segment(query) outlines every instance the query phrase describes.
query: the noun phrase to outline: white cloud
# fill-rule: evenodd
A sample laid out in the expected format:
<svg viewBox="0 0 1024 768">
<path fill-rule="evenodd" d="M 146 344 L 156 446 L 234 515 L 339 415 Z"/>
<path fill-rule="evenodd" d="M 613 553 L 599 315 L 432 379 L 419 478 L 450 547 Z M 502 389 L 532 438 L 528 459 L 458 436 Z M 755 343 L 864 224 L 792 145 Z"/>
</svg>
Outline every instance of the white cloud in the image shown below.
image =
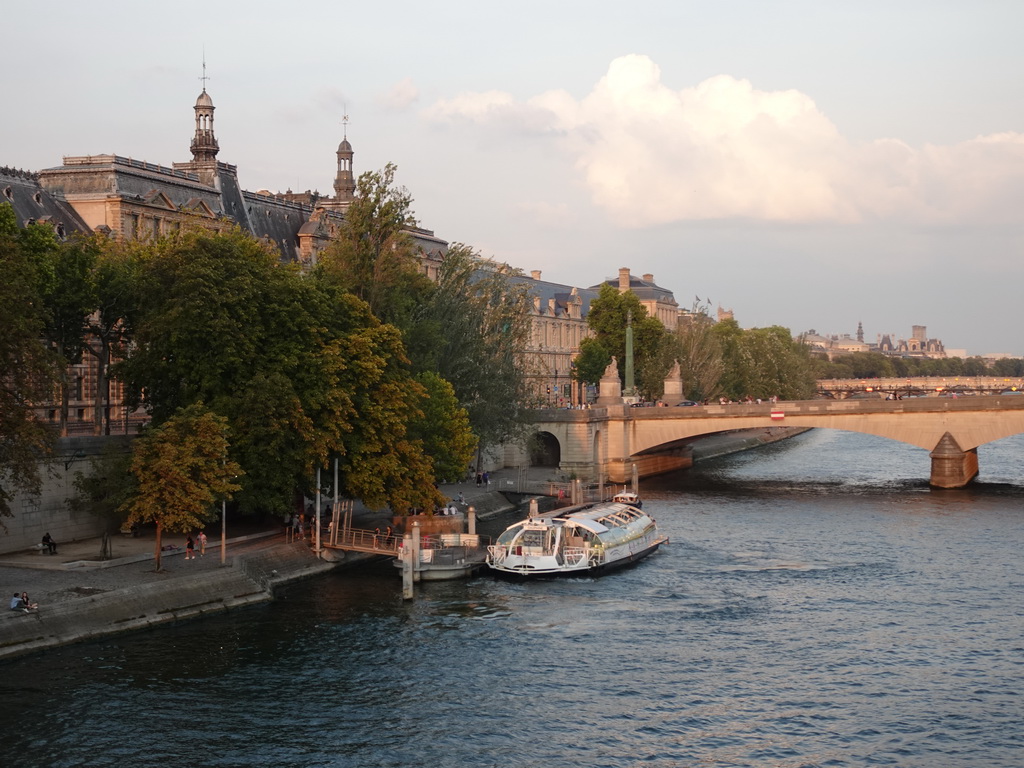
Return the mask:
<svg viewBox="0 0 1024 768">
<path fill-rule="evenodd" d="M 616 59 L 588 95 L 578 100 L 563 91 L 548 91 L 522 103 L 503 91 L 467 93 L 433 104 L 423 115 L 436 123 L 470 122 L 490 131 L 496 127 L 556 137 L 568 151 L 595 204 L 621 226 L 641 227 L 695 219 L 745 218 L 789 222 L 906 218 L 925 223 L 993 222 L 1017 217 L 1014 201 L 1024 192 L 1024 134 L 1008 133 L 982 137 L 950 146 L 927 146 L 918 150 L 892 138 L 859 145 L 846 140 L 810 97 L 797 91 L 759 91 L 748 81 L 721 74 L 690 88 L 675 91 L 663 83 L 659 67 L 646 56 L 630 55 Z"/>
<path fill-rule="evenodd" d="M 405 78 L 396 83 L 380 98 L 380 102 L 387 108 L 399 111 L 406 109 L 419 100 L 419 90 L 415 85 L 411 78 Z"/>
</svg>

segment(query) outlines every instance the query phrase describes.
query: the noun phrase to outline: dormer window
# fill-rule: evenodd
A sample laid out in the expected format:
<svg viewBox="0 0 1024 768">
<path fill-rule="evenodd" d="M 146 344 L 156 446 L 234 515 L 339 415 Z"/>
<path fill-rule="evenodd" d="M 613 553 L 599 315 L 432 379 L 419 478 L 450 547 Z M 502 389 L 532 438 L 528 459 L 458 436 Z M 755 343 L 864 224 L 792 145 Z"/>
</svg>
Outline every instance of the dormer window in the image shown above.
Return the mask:
<svg viewBox="0 0 1024 768">
<path fill-rule="evenodd" d="M 13 191 L 11 186 L 6 186 L 3 191 L 4 196 L 9 200 L 13 200 Z"/>
<path fill-rule="evenodd" d="M 37 191 L 33 195 L 32 199 L 38 204 L 42 204 L 42 197 L 41 193 Z"/>
</svg>

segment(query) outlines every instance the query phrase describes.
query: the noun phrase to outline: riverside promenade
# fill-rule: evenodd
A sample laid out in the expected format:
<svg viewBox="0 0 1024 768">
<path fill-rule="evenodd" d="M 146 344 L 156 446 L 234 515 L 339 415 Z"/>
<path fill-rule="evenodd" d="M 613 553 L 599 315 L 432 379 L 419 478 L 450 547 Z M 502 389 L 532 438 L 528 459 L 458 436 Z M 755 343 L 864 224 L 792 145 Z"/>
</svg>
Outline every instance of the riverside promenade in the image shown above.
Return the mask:
<svg viewBox="0 0 1024 768">
<path fill-rule="evenodd" d="M 219 522 L 206 528 L 208 539 L 205 555 L 185 560 L 185 534 L 164 534 L 163 545 L 161 572 L 154 571 L 154 533 L 146 529 L 137 537 L 115 534 L 110 539 L 110 558 L 101 560 L 101 538 L 58 543 L 57 554 L 51 555 L 28 550 L 0 555 L 0 591 L 6 595 L 0 613 L 0 661 L 54 647 L 234 610 L 273 600 L 277 586 L 364 562 L 374 556 L 346 552 L 339 563 L 319 559 L 313 551 L 311 539 L 293 541 L 280 521 L 263 524 L 229 522 L 225 564 L 221 564 Z M 460 494 L 486 518 L 514 507 L 499 491 L 496 475 L 489 486 L 476 486 L 474 482 L 441 486 L 441 491 L 453 501 Z M 354 525 L 369 529 L 391 524 L 391 513 L 356 507 Z M 8 610 L 12 593 L 27 592 L 31 601 L 39 604 L 38 610 L 27 613 Z"/>
</svg>

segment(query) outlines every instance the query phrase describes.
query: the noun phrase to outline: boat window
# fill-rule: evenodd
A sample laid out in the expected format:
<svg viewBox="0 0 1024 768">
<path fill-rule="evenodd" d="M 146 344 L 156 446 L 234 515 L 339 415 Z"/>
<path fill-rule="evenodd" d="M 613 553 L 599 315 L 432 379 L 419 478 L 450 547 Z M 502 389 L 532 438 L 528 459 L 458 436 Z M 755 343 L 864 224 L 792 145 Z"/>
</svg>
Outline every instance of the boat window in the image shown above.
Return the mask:
<svg viewBox="0 0 1024 768">
<path fill-rule="evenodd" d="M 525 547 L 544 547 L 546 538 L 544 530 L 528 530 L 523 532 L 523 534 L 518 544 L 519 544 Z"/>
<path fill-rule="evenodd" d="M 503 544 L 510 544 L 522 529 L 522 525 L 518 525 L 510 528 L 503 532 L 498 538 L 498 543 Z"/>
</svg>

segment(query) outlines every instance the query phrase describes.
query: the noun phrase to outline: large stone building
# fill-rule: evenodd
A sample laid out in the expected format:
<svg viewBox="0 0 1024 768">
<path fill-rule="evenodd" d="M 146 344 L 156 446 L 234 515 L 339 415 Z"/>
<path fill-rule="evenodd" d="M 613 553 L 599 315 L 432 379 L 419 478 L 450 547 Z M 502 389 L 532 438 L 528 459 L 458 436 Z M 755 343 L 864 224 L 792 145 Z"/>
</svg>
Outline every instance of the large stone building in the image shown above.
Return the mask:
<svg viewBox="0 0 1024 768">
<path fill-rule="evenodd" d="M 236 226 L 277 249 L 283 261 L 298 262 L 308 269 L 316 264 L 318 254 L 336 237 L 356 190 L 352 147 L 346 136 L 338 147 L 333 197 L 312 193 L 246 191 L 239 180 L 238 167 L 217 160 L 220 149 L 214 128 L 214 104 L 205 87 L 193 106 L 195 126 L 190 145 L 191 160 L 164 166 L 117 155 L 65 156 L 61 165 L 33 173 L 0 166 L 0 202 L 10 202 L 21 227 L 40 222 L 52 226 L 61 240 L 77 233 L 101 232 L 117 238 L 140 240 L 155 239 L 189 224 L 220 232 Z M 116 381 L 104 385 L 108 390 L 97 397 L 99 382 L 93 357 L 88 355 L 70 373 L 69 435 L 95 431 L 101 406 L 109 431 L 128 431 L 130 415 L 121 406 L 121 388 Z M 409 227 L 424 272 L 434 279 L 448 244 L 426 229 Z M 53 407 L 42 408 L 42 416 L 54 421 L 57 414 Z"/>
<path fill-rule="evenodd" d="M 912 336 L 908 339 L 900 338 L 893 334 L 879 334 L 876 344 L 865 342 L 862 324 L 858 323 L 856 338 L 847 334 L 824 336 L 812 329 L 796 337 L 815 351 L 831 360 L 838 356 L 856 353 L 877 353 L 892 357 L 940 359 L 947 357 L 947 352 L 941 339 L 927 338 L 926 326 L 916 325 L 912 327 Z"/>
<path fill-rule="evenodd" d="M 117 155 L 64 156 L 62 164 L 33 174 L 0 167 L 0 187 L 15 209 L 21 225 L 42 221 L 51 222 L 61 237 L 76 231 L 97 231 L 128 239 L 155 238 L 174 231 L 188 222 L 218 231 L 235 226 L 276 247 L 284 261 L 297 261 L 309 267 L 316 263 L 317 254 L 335 237 L 356 191 L 352 147 L 346 136 L 338 147 L 333 198 L 309 191 L 302 193 L 243 190 L 236 166 L 217 160 L 220 149 L 214 130 L 214 104 L 204 88 L 194 104 L 195 128 L 190 145 L 192 160 L 164 166 Z M 426 229 L 412 228 L 408 231 L 418 246 L 427 272 L 442 259 L 448 244 Z"/>
</svg>

